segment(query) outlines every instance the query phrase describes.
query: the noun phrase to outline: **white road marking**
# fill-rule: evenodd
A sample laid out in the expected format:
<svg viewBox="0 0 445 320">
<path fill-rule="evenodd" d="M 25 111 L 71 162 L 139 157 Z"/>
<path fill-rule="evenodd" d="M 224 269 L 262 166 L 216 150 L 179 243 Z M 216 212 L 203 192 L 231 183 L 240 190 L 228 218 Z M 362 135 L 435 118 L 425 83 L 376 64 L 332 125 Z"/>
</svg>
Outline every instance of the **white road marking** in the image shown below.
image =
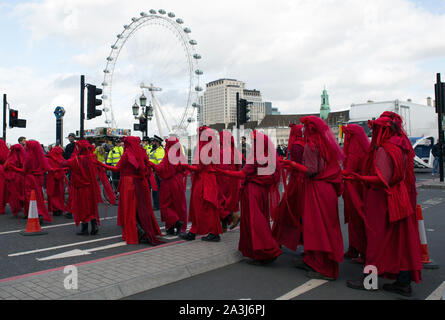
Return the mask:
<svg viewBox="0 0 445 320">
<path fill-rule="evenodd" d="M 427 208 L 433 207 L 440 204 L 445 201 L 445 198 L 439 197 L 438 198 L 434 198 L 426 200 L 420 204 L 422 208 L 422 210 L 429 209 Z"/>
<path fill-rule="evenodd" d="M 47 229 L 61 227 L 70 225 L 74 225 L 76 223 L 73 222 L 69 223 L 53 225 L 40 227 L 43 229 Z M 2 232 L 0 232 L 0 235 L 2 235 L 16 233 L 23 231 L 25 229 L 19 229 L 21 230 L 17 230 Z M 118 217 L 108 217 L 106 218 L 101 218 L 100 221 L 108 220 L 112 219 L 116 219 Z"/>
<path fill-rule="evenodd" d="M 327 280 L 315 279 L 313 279 L 308 281 L 302 285 L 293 290 L 278 298 L 275 300 L 290 300 L 298 296 L 324 284 L 328 282 Z"/>
<path fill-rule="evenodd" d="M 105 246 L 82 250 L 77 249 L 58 254 L 43 258 L 35 258 L 39 261 L 44 261 L 58 259 L 77 256 L 88 255 L 92 252 L 114 248 L 123 246 L 127 245 L 126 242 L 121 242 L 117 243 Z"/>
<path fill-rule="evenodd" d="M 426 298 L 426 300 L 441 300 L 445 295 L 445 280 L 439 287 Z"/>
<path fill-rule="evenodd" d="M 30 251 L 23 252 L 11 254 L 8 255 L 8 257 L 12 257 L 19 256 L 36 253 L 59 249 L 69 247 L 86 244 L 91 243 L 113 239 L 123 237 L 120 235 L 116 236 L 115 236 L 98 239 L 80 242 L 73 243 L 69 244 L 52 247 L 42 249 L 38 249 Z"/>
</svg>

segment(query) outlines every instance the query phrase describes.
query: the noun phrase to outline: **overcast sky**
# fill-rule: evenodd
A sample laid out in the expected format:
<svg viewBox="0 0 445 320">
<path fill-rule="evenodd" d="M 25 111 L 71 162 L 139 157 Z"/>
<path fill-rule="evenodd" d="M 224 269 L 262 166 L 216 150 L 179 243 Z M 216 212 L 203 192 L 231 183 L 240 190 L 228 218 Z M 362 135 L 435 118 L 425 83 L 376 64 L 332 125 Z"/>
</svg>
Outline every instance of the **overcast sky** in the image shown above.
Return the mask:
<svg viewBox="0 0 445 320">
<path fill-rule="evenodd" d="M 122 0 L 56 0 L 26 1 L 8 0 L 0 2 L 0 94 L 6 93 L 11 107 L 18 109 L 20 118 L 27 119 L 27 129 L 7 129 L 7 143 L 15 143 L 20 135 L 37 140 L 46 145 L 55 142 L 55 118 L 53 112 L 56 106 L 62 106 L 67 110 L 64 122 L 64 136 L 79 129 L 79 91 L 80 75 L 84 74 L 88 82 L 101 85 L 110 47 L 127 24 L 142 11 L 163 9 L 173 12 L 185 21 L 184 25 L 192 30 L 191 37 L 198 42 L 197 51 L 203 56 L 199 66 L 204 72 L 201 85 L 220 78 L 234 78 L 245 82 L 247 88 L 261 90 L 264 101 L 270 101 L 283 113 L 318 112 L 321 100 L 320 96 L 324 87 L 328 90 L 332 110 L 346 109 L 353 103 L 411 98 L 415 102 L 425 104 L 428 96 L 434 97 L 435 73 L 442 72 L 445 79 L 445 42 L 441 34 L 445 28 L 445 0 L 312 0 L 302 1 L 288 0 L 266 1 L 260 0 L 226 1 L 182 0 L 156 1 Z M 164 92 L 159 98 L 173 120 L 181 115 L 181 86 L 185 87 L 186 67 L 180 61 L 182 54 L 169 39 L 168 31 L 148 27 L 141 30 L 128 41 L 116 66 L 116 80 L 113 87 L 113 95 L 120 104 L 112 106 L 122 128 L 132 128 L 131 106 L 140 92 L 137 83 L 154 81 L 149 72 L 164 74 L 164 79 L 155 84 L 165 81 Z M 173 83 L 164 73 L 147 69 L 151 61 L 155 61 L 154 55 L 170 58 L 177 73 L 172 76 L 179 84 L 168 94 L 167 83 Z M 86 128 L 104 126 L 104 116 L 85 123 Z"/>
</svg>

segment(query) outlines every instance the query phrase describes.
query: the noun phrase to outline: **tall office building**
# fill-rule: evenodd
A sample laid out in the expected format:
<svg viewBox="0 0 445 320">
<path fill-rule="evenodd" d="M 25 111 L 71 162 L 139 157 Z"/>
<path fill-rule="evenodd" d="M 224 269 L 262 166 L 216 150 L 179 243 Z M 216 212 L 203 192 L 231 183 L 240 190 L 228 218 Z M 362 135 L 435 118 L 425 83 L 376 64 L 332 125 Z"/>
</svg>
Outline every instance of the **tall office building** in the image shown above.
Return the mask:
<svg viewBox="0 0 445 320">
<path fill-rule="evenodd" d="M 241 99 L 243 97 L 244 83 L 233 79 L 220 79 L 206 84 L 206 90 L 204 94 L 204 106 L 202 114 L 203 120 L 203 124 L 210 125 L 218 123 L 222 123 L 226 124 L 236 122 L 236 94 L 239 93 Z"/>
<path fill-rule="evenodd" d="M 239 94 L 240 99 L 245 99 L 254 103 L 250 105 L 250 121 L 254 121 L 261 122 L 267 114 L 267 107 L 271 108 L 270 103 L 263 102 L 262 99 L 261 92 L 257 90 L 251 90 L 245 89 L 245 83 L 234 79 L 220 79 L 206 84 L 206 89 L 203 100 L 203 106 L 201 114 L 202 124 L 208 125 L 219 124 L 225 124 L 226 129 L 230 123 L 236 123 L 236 94 Z"/>
</svg>

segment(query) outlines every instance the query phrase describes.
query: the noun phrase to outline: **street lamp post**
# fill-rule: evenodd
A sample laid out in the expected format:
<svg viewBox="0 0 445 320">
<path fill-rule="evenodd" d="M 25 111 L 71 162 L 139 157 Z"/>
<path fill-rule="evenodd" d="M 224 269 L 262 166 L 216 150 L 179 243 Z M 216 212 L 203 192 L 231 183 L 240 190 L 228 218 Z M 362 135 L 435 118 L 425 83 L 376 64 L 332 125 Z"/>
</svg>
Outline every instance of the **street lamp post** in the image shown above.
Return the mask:
<svg viewBox="0 0 445 320">
<path fill-rule="evenodd" d="M 153 116 L 153 108 L 150 101 L 148 106 L 146 105 L 147 99 L 144 94 L 143 92 L 139 99 L 141 108 L 141 113 L 139 116 L 139 106 L 136 100 L 132 108 L 133 114 L 137 120 L 142 118 L 146 120 L 145 130 L 143 132 L 142 130 L 143 138 L 148 136 L 148 121 L 151 121 Z"/>
</svg>

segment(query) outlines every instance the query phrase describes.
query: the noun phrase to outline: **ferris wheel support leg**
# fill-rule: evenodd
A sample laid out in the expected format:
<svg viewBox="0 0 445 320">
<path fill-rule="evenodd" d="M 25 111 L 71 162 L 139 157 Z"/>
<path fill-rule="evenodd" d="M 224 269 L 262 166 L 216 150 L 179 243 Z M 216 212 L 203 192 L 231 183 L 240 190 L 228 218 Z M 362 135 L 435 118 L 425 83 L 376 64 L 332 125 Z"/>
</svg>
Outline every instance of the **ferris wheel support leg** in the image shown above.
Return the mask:
<svg viewBox="0 0 445 320">
<path fill-rule="evenodd" d="M 162 138 L 163 137 L 162 130 L 160 123 L 159 114 L 159 109 L 155 102 L 154 104 L 154 114 L 158 128 L 159 132 L 159 136 Z"/>
<path fill-rule="evenodd" d="M 159 102 L 153 94 L 154 99 L 154 103 L 157 107 L 167 128 L 170 134 L 171 131 L 171 128 L 166 120 L 166 119 L 162 110 L 160 106 Z"/>
</svg>

